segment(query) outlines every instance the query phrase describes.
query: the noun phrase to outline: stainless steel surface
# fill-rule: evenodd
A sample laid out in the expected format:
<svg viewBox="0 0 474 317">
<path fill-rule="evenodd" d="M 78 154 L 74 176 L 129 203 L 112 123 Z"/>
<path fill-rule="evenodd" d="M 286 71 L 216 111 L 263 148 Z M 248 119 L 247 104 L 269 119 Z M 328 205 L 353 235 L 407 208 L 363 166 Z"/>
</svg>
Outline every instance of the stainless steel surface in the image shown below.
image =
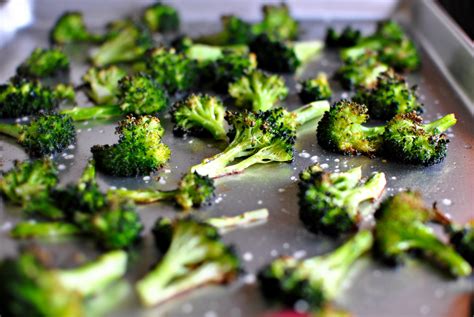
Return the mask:
<svg viewBox="0 0 474 317">
<path fill-rule="evenodd" d="M 474 127 L 469 110 L 423 49 L 423 65 L 421 71 L 409 76 L 409 83 L 420 85 L 420 97 L 426 105 L 425 119 L 430 120 L 454 111 L 460 122 L 449 132 L 451 139 L 448 157 L 442 164 L 427 168 L 402 165 L 380 159 L 370 159 L 363 157 L 346 157 L 326 152 L 319 148 L 315 140 L 315 123 L 304 126 L 298 135 L 296 159 L 293 164 L 269 164 L 252 168 L 241 175 L 223 178 L 217 182 L 218 194 L 213 205 L 196 213 L 200 216 L 234 215 L 242 211 L 266 207 L 271 211 L 267 224 L 225 234 L 225 240 L 236 244 L 242 257 L 246 272 L 240 280 L 226 287 L 207 287 L 187 294 L 151 310 L 141 309 L 134 295 L 119 307 L 113 316 L 240 316 L 247 317 L 260 316 L 269 311 L 276 311 L 278 307 L 270 306 L 262 299 L 255 281 L 255 271 L 278 254 L 293 254 L 311 256 L 331 250 L 340 243 L 323 236 L 316 236 L 306 231 L 298 221 L 297 186 L 296 182 L 299 171 L 317 161 L 332 171 L 362 165 L 365 176 L 376 170 L 385 172 L 388 179 L 387 195 L 408 187 L 421 190 L 428 202 L 438 201 L 441 208 L 451 214 L 455 220 L 463 222 L 473 216 L 474 172 Z M 473 279 L 451 280 L 422 262 L 414 260 L 397 269 L 387 268 L 368 258 L 356 265 L 351 282 L 335 302 L 357 316 L 375 317 L 380 316 L 468 316 L 469 295 L 473 290 Z M 170 119 L 163 113 L 163 120 L 167 133 L 164 140 L 173 150 L 172 158 L 168 165 L 149 181 L 144 178 L 123 179 L 100 175 L 100 181 L 105 189 L 111 186 L 136 188 L 156 185 L 162 188 L 173 188 L 181 175 L 191 166 L 222 149 L 226 145 L 194 138 L 183 139 L 172 137 Z M 78 142 L 74 149 L 68 150 L 56 160 L 62 166 L 61 181 L 65 183 L 76 180 L 90 155 L 89 148 L 95 144 L 113 143 L 116 139 L 113 133 L 114 124 L 78 123 Z M 47 28 L 34 26 L 20 32 L 11 43 L 0 49 L 0 83 L 12 76 L 16 67 L 34 47 L 47 45 Z M 139 208 L 146 226 L 145 239 L 134 254 L 129 279 L 133 281 L 142 276 L 157 258 L 148 230 L 158 216 L 175 214 L 176 210 L 169 204 L 158 204 Z M 0 206 L 0 258 L 15 253 L 18 243 L 8 238 L 8 229 L 19 219 L 19 210 Z M 45 242 L 58 257 L 58 263 L 66 263 L 71 254 L 79 251 L 92 256 L 96 252 L 90 242 L 64 242 L 52 244 Z M 21 149 L 8 139 L 0 137 L 3 171 L 11 168 L 13 160 L 27 158 Z M 310 76 L 319 71 L 333 72 L 339 63 L 335 53 L 325 52 L 321 58 L 310 65 L 302 76 Z M 328 22 L 304 22 L 302 39 L 322 39 Z M 74 60 L 71 78 L 76 85 L 86 68 L 80 57 L 87 49 L 83 47 L 74 51 Z M 294 77 L 286 79 L 292 93 L 285 103 L 290 109 L 301 105 L 296 94 Z M 184 25 L 184 32 L 197 33 L 200 27 L 215 29 L 216 25 L 205 23 Z M 331 82 L 336 100 L 349 95 L 335 82 Z M 369 32 L 374 26 L 373 22 L 356 22 L 355 25 Z M 82 94 L 78 99 L 80 105 L 89 105 Z M 337 22 L 330 25 L 343 26 L 347 22 Z"/>
</svg>

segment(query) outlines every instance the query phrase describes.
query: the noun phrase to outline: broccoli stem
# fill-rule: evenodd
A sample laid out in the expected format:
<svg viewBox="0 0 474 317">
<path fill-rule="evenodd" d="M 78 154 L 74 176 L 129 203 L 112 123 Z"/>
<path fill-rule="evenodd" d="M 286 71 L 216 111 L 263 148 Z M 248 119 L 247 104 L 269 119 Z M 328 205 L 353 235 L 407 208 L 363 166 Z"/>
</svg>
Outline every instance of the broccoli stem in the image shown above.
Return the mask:
<svg viewBox="0 0 474 317">
<path fill-rule="evenodd" d="M 427 124 L 423 125 L 424 129 L 428 132 L 432 132 L 436 131 L 437 133 L 441 133 L 445 131 L 452 126 L 456 124 L 457 120 L 454 114 L 449 114 L 439 119 Z"/>
<path fill-rule="evenodd" d="M 330 103 L 326 100 L 321 100 L 319 101 L 312 102 L 297 109 L 291 112 L 293 114 L 296 116 L 295 121 L 297 126 L 300 126 L 318 117 L 321 117 L 324 113 L 330 109 Z"/>
<path fill-rule="evenodd" d="M 243 227 L 252 223 L 263 221 L 267 220 L 269 215 L 269 209 L 263 208 L 252 211 L 245 212 L 241 214 L 236 216 L 232 216 L 228 217 L 229 216 L 211 218 L 206 220 L 207 223 L 213 226 L 218 228 L 219 230 L 226 231 L 239 227 Z"/>
<path fill-rule="evenodd" d="M 105 106 L 81 107 L 75 107 L 71 109 L 62 110 L 61 113 L 71 116 L 74 121 L 83 121 L 95 119 L 100 120 L 105 120 L 117 117 L 123 115 L 123 113 L 118 105 L 109 105 Z"/>
<path fill-rule="evenodd" d="M 140 190 L 123 190 L 120 189 L 111 191 L 112 195 L 116 194 L 121 197 L 127 198 L 134 201 L 136 203 L 143 204 L 147 204 L 165 200 L 173 200 L 177 194 L 177 190 L 166 191 L 162 191 L 150 189 Z"/>
<path fill-rule="evenodd" d="M 124 275 L 127 267 L 127 252 L 120 250 L 109 252 L 101 256 L 96 260 L 77 268 L 64 270 L 56 270 L 54 271 L 62 285 L 72 290 L 78 291 L 81 295 L 86 296 L 90 295 L 101 290 L 111 283 Z"/>
<path fill-rule="evenodd" d="M 237 53 L 245 54 L 248 53 L 248 46 L 244 45 L 215 46 L 208 45 L 204 44 L 194 44 L 186 50 L 186 56 L 193 59 L 200 61 L 214 61 L 221 57 L 222 57 L 224 51 L 231 51 Z"/>
<path fill-rule="evenodd" d="M 320 41 L 301 41 L 299 42 L 295 42 L 293 45 L 293 49 L 297 58 L 301 63 L 303 65 L 312 59 L 315 55 L 321 51 L 323 47 L 323 43 Z"/>
<path fill-rule="evenodd" d="M 29 222 L 19 222 L 11 231 L 11 237 L 18 239 L 34 238 L 43 237 L 58 237 L 75 235 L 80 232 L 78 228 L 74 225 L 68 223 L 58 222 L 41 222 L 37 223 Z"/>
<path fill-rule="evenodd" d="M 85 302 L 86 316 L 97 317 L 109 315 L 113 311 L 120 305 L 127 301 L 132 293 L 132 289 L 129 283 L 123 280 L 120 280 L 115 283 L 109 286 L 102 292 L 89 299 Z"/>
<path fill-rule="evenodd" d="M 350 193 L 346 198 L 348 209 L 347 209 L 352 219 L 356 219 L 358 216 L 365 217 L 371 214 L 372 209 L 366 209 L 361 214 L 360 210 L 359 205 L 363 202 L 367 200 L 372 200 L 378 198 L 382 193 L 385 187 L 386 183 L 385 173 L 377 173 L 368 179 L 366 183 L 354 189 Z"/>
<path fill-rule="evenodd" d="M 16 124 L 12 124 L 0 123 L 0 133 L 17 139 L 19 137 L 21 129 L 21 126 Z"/>
</svg>

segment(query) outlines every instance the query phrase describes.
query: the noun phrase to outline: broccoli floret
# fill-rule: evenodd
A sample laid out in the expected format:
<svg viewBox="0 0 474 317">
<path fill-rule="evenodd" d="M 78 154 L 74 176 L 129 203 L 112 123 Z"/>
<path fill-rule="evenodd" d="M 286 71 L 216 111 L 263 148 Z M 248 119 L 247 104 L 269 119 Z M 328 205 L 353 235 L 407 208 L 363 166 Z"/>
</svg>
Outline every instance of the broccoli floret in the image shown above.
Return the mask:
<svg viewBox="0 0 474 317">
<path fill-rule="evenodd" d="M 335 103 L 319 122 L 317 129 L 317 139 L 320 146 L 327 150 L 340 153 L 347 155 L 363 154 L 368 156 L 372 156 L 379 151 L 382 145 L 383 141 L 382 135 L 384 131 L 384 127 L 366 127 L 362 125 L 368 120 L 367 109 L 365 106 L 346 100 L 342 100 Z"/>
<path fill-rule="evenodd" d="M 260 270 L 258 277 L 263 295 L 268 299 L 280 302 L 291 307 L 298 301 L 304 301 L 309 305 L 309 309 L 313 311 L 320 311 L 326 303 L 336 297 L 341 291 L 341 287 L 355 261 L 371 249 L 373 242 L 373 237 L 370 231 L 360 231 L 348 241 L 337 249 L 325 255 L 310 258 L 301 260 L 288 256 L 281 257 L 275 260 Z"/>
<path fill-rule="evenodd" d="M 143 21 L 151 31 L 156 32 L 167 32 L 176 31 L 179 29 L 180 21 L 179 13 L 177 11 L 174 7 L 158 2 L 154 4 L 147 7 L 144 12 L 142 18 Z"/>
<path fill-rule="evenodd" d="M 40 114 L 37 118 L 33 119 L 30 123 L 25 125 L 13 124 L 0 124 L 0 133 L 15 138 L 19 144 L 23 147 L 28 154 L 33 157 L 40 157 L 57 153 L 62 151 L 75 142 L 76 134 L 72 119 L 69 116 L 60 114 Z"/>
<path fill-rule="evenodd" d="M 36 78 L 42 78 L 51 76 L 67 72 L 69 69 L 69 59 L 61 50 L 54 48 L 48 49 L 36 48 L 26 60 L 18 66 L 17 70 L 17 74 L 20 76 Z"/>
<path fill-rule="evenodd" d="M 374 249 L 377 255 L 385 262 L 389 264 L 395 264 L 402 261 L 409 251 L 419 251 L 425 256 L 434 259 L 436 263 L 444 267 L 454 276 L 468 276 L 472 270 L 469 264 L 451 247 L 445 244 L 437 237 L 432 228 L 427 225 L 427 222 L 434 221 L 436 216 L 432 209 L 426 207 L 420 194 L 416 192 L 407 191 L 398 193 L 394 196 L 387 198 L 380 206 L 375 214 L 376 220 Z"/>
<path fill-rule="evenodd" d="M 102 36 L 93 34 L 88 31 L 84 21 L 83 16 L 81 12 L 66 12 L 61 16 L 59 17 L 55 24 L 50 32 L 50 41 L 54 44 L 65 44 L 83 42 L 100 42 L 103 38 Z"/>
<path fill-rule="evenodd" d="M 152 203 L 164 200 L 174 200 L 182 209 L 198 208 L 210 203 L 210 201 L 214 196 L 215 186 L 213 180 L 206 176 L 202 176 L 194 172 L 185 174 L 180 181 L 176 190 L 162 191 L 154 189 L 146 189 L 132 190 L 124 189 L 112 190 L 110 194 L 130 199 L 137 203 Z"/>
<path fill-rule="evenodd" d="M 16 205 L 24 206 L 30 201 L 37 197 L 47 195 L 49 191 L 57 185 L 58 181 L 58 171 L 54 162 L 49 159 L 42 159 L 38 160 L 21 162 L 17 161 L 14 162 L 14 168 L 4 173 L 0 179 L 0 190 L 2 194 L 7 200 Z"/>
<path fill-rule="evenodd" d="M 102 68 L 91 67 L 84 75 L 82 79 L 86 88 L 86 93 L 93 102 L 100 105 L 105 104 L 113 104 L 118 103 L 119 85 L 120 80 L 127 75 L 126 71 L 114 65 Z"/>
<path fill-rule="evenodd" d="M 210 284 L 226 284 L 232 282 L 240 273 L 240 261 L 232 249 L 221 240 L 216 228 L 210 225 L 199 222 L 190 218 L 185 218 L 171 222 L 158 220 L 154 227 L 153 232 L 157 245 L 164 255 L 155 268 L 135 284 L 141 302 L 146 306 L 156 305 L 190 290 Z"/>
<path fill-rule="evenodd" d="M 263 112 L 254 113 L 246 111 L 233 113 L 228 111 L 226 114 L 226 119 L 232 128 L 228 134 L 231 141 L 227 148 L 222 152 L 210 158 L 204 159 L 202 163 L 192 167 L 191 170 L 203 175 L 214 178 L 243 172 L 247 168 L 255 164 L 261 164 L 273 162 L 285 162 L 292 161 L 294 156 L 294 146 L 296 135 L 296 127 L 321 115 L 330 108 L 327 101 L 313 103 L 302 107 L 292 112 L 288 112 L 281 108 L 276 108 Z M 239 158 L 243 158 L 240 162 L 235 164 L 230 163 Z"/>
<path fill-rule="evenodd" d="M 397 115 L 387 123 L 383 136 L 384 141 L 383 146 L 383 152 L 387 157 L 404 163 L 427 166 L 439 163 L 444 160 L 447 154 L 447 144 L 449 141 L 448 137 L 443 132 L 455 124 L 457 120 L 453 114 L 449 114 L 444 117 L 427 124 L 422 124 L 423 119 L 414 112 L 412 113 Z"/>
<path fill-rule="evenodd" d="M 291 73 L 296 72 L 297 68 L 311 60 L 313 57 L 321 51 L 323 44 L 319 41 L 284 42 L 284 41 L 274 39 L 265 34 L 261 34 L 254 39 L 249 45 L 250 51 L 256 54 L 256 56 L 259 68 L 273 72 L 282 73 Z"/>
<path fill-rule="evenodd" d="M 168 48 L 160 47 L 152 50 L 147 53 L 146 63 L 148 71 L 152 74 L 154 79 L 160 84 L 164 86 L 170 93 L 174 93 L 178 91 L 187 91 L 194 87 L 198 78 L 197 62 L 187 57 L 181 53 L 177 53 L 174 48 Z"/>
<path fill-rule="evenodd" d="M 317 164 L 312 166 L 300 173 L 299 194 L 299 201 L 300 209 L 299 216 L 304 225 L 311 231 L 315 233 L 322 232 L 334 236 L 348 232 L 356 228 L 358 224 L 361 220 L 370 216 L 375 210 L 372 208 L 360 208 L 360 204 L 365 201 L 377 199 L 382 193 L 386 184 L 385 173 L 375 173 L 370 176 L 366 182 L 361 182 L 361 166 L 349 170 L 346 172 L 334 173 L 326 172 Z"/>
<path fill-rule="evenodd" d="M 162 142 L 162 138 L 164 131 L 158 118 L 150 116 L 143 116 L 137 117 L 129 116 L 120 122 L 115 132 L 119 135 L 119 142 L 113 145 L 93 146 L 91 150 L 98 169 L 109 175 L 120 176 L 126 176 L 147 175 L 163 166 L 169 160 L 171 153 L 169 147 Z"/>
<path fill-rule="evenodd" d="M 97 50 L 92 53 L 91 58 L 94 65 L 99 67 L 124 62 L 133 62 L 143 57 L 146 51 L 152 47 L 152 37 L 148 29 L 140 24 L 126 20 L 116 23 L 109 27 L 109 34 L 108 38 Z"/>
<path fill-rule="evenodd" d="M 380 74 L 389 70 L 388 66 L 378 60 L 376 55 L 369 51 L 355 60 L 346 61 L 336 72 L 335 77 L 344 89 L 351 89 L 359 87 L 371 88 L 375 85 Z"/>
<path fill-rule="evenodd" d="M 265 208 L 245 212 L 235 216 L 226 216 L 209 218 L 205 222 L 217 228 L 221 232 L 227 232 L 237 228 L 249 226 L 253 224 L 262 223 L 266 221 L 269 216 L 269 211 Z"/>
<path fill-rule="evenodd" d="M 63 100 L 74 100 L 75 96 L 74 89 L 70 86 L 60 84 L 54 88 L 50 88 L 42 85 L 39 81 L 18 77 L 14 77 L 7 83 L 0 86 L 0 118 L 14 118 L 27 115 L 39 114 L 42 110 L 47 112 L 53 110 L 58 107 Z"/>
<path fill-rule="evenodd" d="M 350 47 L 356 45 L 359 40 L 361 36 L 361 32 L 360 31 L 349 26 L 346 26 L 340 33 L 336 32 L 333 28 L 328 28 L 326 34 L 325 42 L 327 47 L 334 48 L 339 48 Z"/>
<path fill-rule="evenodd" d="M 197 43 L 205 44 L 215 46 L 233 45 L 240 44 L 245 44 L 249 43 L 252 39 L 254 35 L 252 32 L 252 26 L 248 23 L 237 17 L 232 15 L 226 15 L 221 17 L 221 23 L 222 29 L 220 32 L 213 34 L 205 35 L 192 39 Z"/>
<path fill-rule="evenodd" d="M 265 34 L 277 40 L 293 40 L 298 37 L 299 25 L 295 19 L 291 17 L 288 6 L 284 3 L 279 4 L 263 5 L 262 8 L 263 18 L 261 22 L 253 25 L 251 30 L 255 34 Z"/>
<path fill-rule="evenodd" d="M 299 92 L 299 96 L 302 102 L 306 104 L 314 101 L 323 100 L 330 100 L 332 95 L 332 91 L 329 84 L 327 77 L 325 73 L 320 72 L 315 78 L 308 79 L 300 82 L 301 86 L 301 90 Z"/>
<path fill-rule="evenodd" d="M 99 293 L 113 282 L 123 277 L 126 271 L 127 261 L 127 254 L 122 251 L 115 251 L 104 254 L 97 259 L 82 266 L 75 268 L 62 270 L 46 268 L 32 252 L 23 252 L 18 258 L 8 258 L 0 261 L 0 277 L 2 281 L 0 288 L 0 293 L 3 303 L 0 307 L 0 314 L 6 316 L 85 316 L 85 308 L 83 302 L 84 297 Z"/>
<path fill-rule="evenodd" d="M 274 107 L 276 103 L 285 98 L 288 94 L 288 88 L 286 87 L 284 78 L 280 76 L 267 74 L 259 70 L 255 70 L 250 73 L 243 76 L 233 83 L 229 84 L 229 93 L 235 100 L 237 106 L 246 108 L 253 111 L 265 111 Z"/>
<path fill-rule="evenodd" d="M 423 108 L 423 104 L 419 102 L 416 91 L 417 86 L 409 87 L 404 77 L 401 76 L 391 71 L 387 71 L 379 75 L 373 88 L 365 88 L 361 87 L 353 98 L 353 101 L 368 106 L 370 117 L 374 119 L 389 120 L 398 114 L 402 114 L 415 111 L 418 112 L 422 112 Z"/>
<path fill-rule="evenodd" d="M 185 99 L 176 103 L 175 104 L 170 112 L 174 126 L 173 133 L 180 136 L 189 134 L 198 136 L 210 134 L 215 140 L 226 140 L 225 122 L 224 118 L 225 112 L 225 108 L 222 102 L 219 98 L 205 94 L 192 94 Z"/>
</svg>

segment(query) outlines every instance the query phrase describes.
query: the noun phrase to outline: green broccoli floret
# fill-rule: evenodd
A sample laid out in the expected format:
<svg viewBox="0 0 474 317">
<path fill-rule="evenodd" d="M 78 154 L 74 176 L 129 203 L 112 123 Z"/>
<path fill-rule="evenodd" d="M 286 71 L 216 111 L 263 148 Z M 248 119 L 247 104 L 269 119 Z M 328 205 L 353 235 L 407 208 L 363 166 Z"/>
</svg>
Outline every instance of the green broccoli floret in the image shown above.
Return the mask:
<svg viewBox="0 0 474 317">
<path fill-rule="evenodd" d="M 143 21 L 151 31 L 156 32 L 167 32 L 176 31 L 179 29 L 180 21 L 179 13 L 177 11 L 174 7 L 158 2 L 154 4 L 147 7 L 144 12 L 142 18 Z"/>
<path fill-rule="evenodd" d="M 291 17 L 288 6 L 284 3 L 279 4 L 263 5 L 262 8 L 263 18 L 261 22 L 252 25 L 252 32 L 257 35 L 260 34 L 265 34 L 275 39 L 284 41 L 289 40 L 293 40 L 298 37 L 299 25 L 295 19 Z"/>
<path fill-rule="evenodd" d="M 313 103 L 302 107 L 292 112 L 288 112 L 281 108 L 276 108 L 263 112 L 254 113 L 246 111 L 233 113 L 228 111 L 226 114 L 226 119 L 232 128 L 228 134 L 231 141 L 227 148 L 222 152 L 210 158 L 204 159 L 202 163 L 192 167 L 191 170 L 203 175 L 214 178 L 243 172 L 247 168 L 255 164 L 261 164 L 273 162 L 285 162 L 292 161 L 294 156 L 294 145 L 296 137 L 296 127 L 315 118 L 320 116 L 329 109 L 329 103 L 325 101 Z M 240 158 L 244 159 L 235 164 L 230 164 L 235 160 Z"/>
<path fill-rule="evenodd" d="M 346 100 L 341 100 L 333 105 L 329 111 L 324 114 L 323 118 L 319 121 L 317 129 L 317 139 L 320 146 L 329 151 L 341 153 L 347 155 L 363 154 L 368 156 L 372 156 L 379 151 L 382 145 L 383 141 L 382 135 L 384 131 L 384 127 L 366 127 L 362 125 L 368 121 L 367 109 L 365 106 Z"/>
<path fill-rule="evenodd" d="M 66 12 L 61 16 L 59 17 L 55 24 L 50 32 L 50 41 L 54 44 L 66 44 L 82 42 L 100 42 L 103 38 L 102 36 L 93 34 L 88 31 L 84 21 L 83 16 L 81 12 Z"/>
<path fill-rule="evenodd" d="M 203 35 L 193 39 L 194 42 L 204 44 L 215 46 L 220 46 L 241 44 L 245 44 L 249 43 L 252 39 L 254 35 L 252 31 L 252 26 L 248 23 L 237 17 L 232 15 L 226 15 L 221 17 L 221 23 L 222 29 L 220 32 L 213 34 Z"/>
<path fill-rule="evenodd" d="M 301 90 L 299 92 L 299 97 L 303 103 L 309 103 L 314 101 L 323 100 L 330 100 L 332 95 L 332 91 L 329 84 L 328 79 L 326 73 L 320 72 L 316 77 L 305 80 L 300 82 L 301 86 Z"/>
<path fill-rule="evenodd" d="M 448 137 L 443 132 L 455 124 L 457 120 L 453 114 L 449 114 L 442 118 L 427 124 L 422 124 L 423 119 L 414 112 L 413 113 L 403 114 L 395 116 L 392 120 L 387 123 L 383 136 L 384 141 L 383 146 L 383 152 L 387 157 L 404 163 L 427 166 L 439 163 L 444 160 L 447 154 L 447 144 L 449 141 Z"/>
<path fill-rule="evenodd" d="M 402 114 L 415 111 L 418 112 L 422 112 L 423 108 L 423 104 L 419 102 L 416 91 L 417 86 L 409 87 L 404 77 L 403 77 L 391 71 L 380 74 L 373 88 L 365 88 L 361 87 L 353 98 L 353 101 L 368 106 L 370 117 L 374 119 L 389 120 L 398 114 Z"/>
<path fill-rule="evenodd" d="M 235 100 L 236 105 L 254 111 L 265 111 L 274 107 L 279 101 L 284 99 L 288 94 L 288 88 L 286 87 L 284 78 L 280 76 L 267 74 L 259 70 L 255 70 L 250 73 L 243 76 L 239 79 L 229 85 L 229 93 Z"/>
<path fill-rule="evenodd" d="M 109 26 L 109 34 L 107 40 L 96 50 L 92 53 L 91 58 L 94 65 L 100 67 L 112 64 L 129 62 L 133 62 L 143 57 L 146 51 L 152 47 L 152 37 L 148 29 L 140 24 L 138 24 L 127 20 L 125 21 L 120 21 Z"/>
<path fill-rule="evenodd" d="M 157 246 L 164 255 L 155 268 L 135 284 L 141 302 L 146 306 L 156 305 L 190 290 L 210 284 L 226 284 L 232 282 L 240 274 L 240 261 L 232 248 L 224 243 L 221 239 L 216 228 L 210 225 L 188 218 L 171 221 L 167 219 L 159 219 L 153 228 L 153 232 Z"/>
<path fill-rule="evenodd" d="M 84 298 L 99 293 L 113 282 L 123 277 L 126 271 L 127 263 L 127 254 L 122 251 L 115 251 L 104 254 L 97 259 L 82 266 L 76 268 L 60 270 L 46 268 L 32 252 L 23 252 L 18 258 L 8 258 L 0 261 L 0 277 L 2 281 L 0 288 L 0 293 L 3 303 L 0 307 L 0 315 L 5 316 L 85 316 Z"/>
<path fill-rule="evenodd" d="M 193 135 L 197 136 L 204 135 L 212 135 L 213 138 L 217 140 L 226 140 L 225 122 L 224 118 L 225 112 L 225 108 L 221 100 L 217 97 L 204 94 L 192 94 L 185 99 L 176 103 L 173 107 L 170 113 L 174 127 L 173 131 L 175 135 L 181 136 L 184 135 Z"/>
<path fill-rule="evenodd" d="M 370 176 L 366 182 L 361 181 L 361 166 L 349 170 L 346 172 L 334 173 L 326 172 L 317 164 L 312 166 L 300 173 L 299 193 L 300 219 L 309 230 L 315 233 L 322 232 L 334 236 L 348 232 L 355 229 L 360 221 L 365 218 L 372 215 L 375 209 L 371 208 L 359 208 L 362 203 L 369 200 L 373 201 L 381 196 L 386 184 L 385 173 L 375 173 Z"/>
<path fill-rule="evenodd" d="M 100 105 L 107 104 L 114 104 L 118 103 L 119 85 L 120 80 L 127 75 L 126 71 L 114 65 L 102 68 L 91 67 L 84 75 L 82 79 L 86 88 L 86 93 L 93 102 Z"/>
<path fill-rule="evenodd" d="M 336 297 L 341 291 L 341 287 L 345 280 L 347 275 L 355 261 L 371 249 L 373 242 L 373 237 L 371 231 L 360 231 L 348 241 L 337 249 L 325 255 L 299 260 L 289 256 L 280 257 L 261 269 L 258 276 L 262 293 L 268 299 L 280 302 L 291 307 L 298 301 L 303 301 L 307 303 L 311 311 L 320 311 L 326 303 Z"/>
<path fill-rule="evenodd" d="M 375 85 L 380 74 L 389 70 L 388 66 L 378 60 L 376 55 L 369 51 L 355 60 L 346 61 L 336 72 L 335 77 L 344 89 L 351 89 L 359 87 L 371 88 Z"/>
<path fill-rule="evenodd" d="M 147 68 L 157 82 L 165 87 L 170 93 L 174 93 L 178 91 L 187 91 L 194 87 L 198 78 L 197 62 L 187 57 L 183 53 L 178 53 L 172 48 L 159 47 L 152 50 L 147 53 L 146 62 Z"/>
<path fill-rule="evenodd" d="M 374 248 L 378 256 L 384 261 L 389 264 L 395 264 L 403 260 L 406 255 L 409 251 L 419 251 L 426 257 L 432 258 L 437 263 L 445 268 L 454 276 L 469 276 L 472 270 L 469 264 L 451 247 L 445 244 L 437 237 L 432 228 L 427 225 L 427 222 L 434 221 L 436 216 L 432 209 L 426 207 L 422 199 L 420 194 L 416 192 L 407 191 L 401 192 L 385 200 L 378 209 L 375 215 L 376 219 Z"/>
<path fill-rule="evenodd" d="M 17 74 L 20 76 L 38 78 L 42 78 L 51 76 L 67 72 L 69 69 L 69 59 L 61 50 L 54 48 L 48 49 L 36 48 L 27 59 L 18 66 L 17 70 Z"/>
<path fill-rule="evenodd" d="M 109 119 L 128 114 L 133 115 L 154 115 L 168 107 L 169 103 L 169 97 L 167 92 L 155 79 L 148 75 L 143 73 L 139 73 L 135 75 L 123 77 L 119 82 L 117 99 L 119 100 L 118 104 L 102 106 L 84 107 L 77 107 L 61 111 L 61 113 L 69 115 L 76 121 L 82 121 L 94 119 Z"/>
<path fill-rule="evenodd" d="M 29 155 L 33 157 L 40 157 L 57 153 L 62 151 L 75 142 L 76 136 L 75 128 L 72 120 L 70 116 L 59 114 L 41 114 L 36 118 L 29 122 L 31 123 L 25 125 L 13 124 L 8 124 L 4 123 L 0 124 L 0 134 L 4 134 L 16 139 L 18 143 L 22 146 Z"/>
<path fill-rule="evenodd" d="M 301 66 L 308 62 L 313 58 L 321 51 L 323 44 L 319 41 L 284 42 L 284 41 L 274 39 L 265 34 L 261 34 L 252 41 L 249 46 L 251 52 L 255 53 L 259 68 L 273 72 L 282 73 L 293 73 Z"/>
<path fill-rule="evenodd" d="M 38 160 L 21 162 L 17 161 L 14 162 L 14 168 L 4 173 L 0 179 L 0 191 L 7 200 L 16 205 L 24 206 L 37 197 L 47 195 L 49 191 L 57 185 L 58 181 L 58 171 L 53 161 L 49 159 L 40 159 Z"/>
<path fill-rule="evenodd" d="M 332 48 L 339 48 L 350 47 L 356 45 L 359 40 L 361 36 L 361 32 L 360 31 L 349 26 L 346 26 L 340 33 L 336 32 L 332 27 L 328 28 L 326 33 L 325 42 L 326 46 Z"/>
<path fill-rule="evenodd" d="M 147 175 L 163 166 L 170 158 L 171 152 L 168 146 L 162 142 L 162 138 L 164 131 L 158 118 L 150 116 L 143 116 L 137 117 L 129 116 L 120 122 L 115 132 L 119 135 L 119 142 L 113 145 L 93 146 L 91 150 L 98 169 L 109 175 L 120 176 L 126 176 Z"/>
<path fill-rule="evenodd" d="M 45 87 L 37 80 L 28 79 L 19 77 L 15 77 L 5 84 L 0 85 L 0 118 L 14 118 L 27 115 L 37 114 L 43 111 L 47 112 L 56 109 L 63 100 L 68 100 L 73 101 L 75 97 L 74 89 L 70 86 L 60 84 L 54 88 Z"/>
</svg>

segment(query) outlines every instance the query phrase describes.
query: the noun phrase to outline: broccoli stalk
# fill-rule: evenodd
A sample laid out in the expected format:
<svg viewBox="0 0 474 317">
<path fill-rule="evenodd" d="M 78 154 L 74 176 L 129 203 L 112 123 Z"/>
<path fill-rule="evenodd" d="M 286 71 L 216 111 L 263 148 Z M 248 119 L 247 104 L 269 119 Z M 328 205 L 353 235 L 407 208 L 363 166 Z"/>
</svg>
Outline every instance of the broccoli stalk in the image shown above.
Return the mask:
<svg viewBox="0 0 474 317">
<path fill-rule="evenodd" d="M 343 283 L 354 262 L 371 249 L 373 242 L 373 237 L 371 231 L 361 231 L 337 249 L 328 254 L 303 260 L 298 260 L 289 256 L 278 258 L 261 270 L 258 275 L 262 292 L 267 298 L 281 302 L 291 307 L 298 301 L 302 300 L 308 303 L 311 310 L 316 311 L 322 309 L 326 302 L 331 300 L 339 294 Z"/>
<path fill-rule="evenodd" d="M 11 236 L 16 239 L 41 238 L 52 238 L 68 236 L 74 236 L 80 233 L 80 231 L 78 227 L 72 224 L 63 222 L 20 222 L 13 227 L 10 233 Z"/>
<path fill-rule="evenodd" d="M 247 226 L 252 224 L 267 221 L 269 214 L 268 208 L 259 209 L 245 212 L 235 216 L 228 216 L 209 218 L 205 222 L 219 229 L 220 232 L 226 232 L 233 229 Z"/>
<path fill-rule="evenodd" d="M 187 57 L 201 62 L 212 61 L 216 60 L 224 55 L 225 52 L 230 52 L 234 53 L 247 54 L 249 53 L 248 46 L 244 45 L 238 45 L 216 46 L 212 46 L 204 44 L 194 44 L 190 43 L 192 44 L 186 48 L 184 48 L 184 52 Z"/>
</svg>

